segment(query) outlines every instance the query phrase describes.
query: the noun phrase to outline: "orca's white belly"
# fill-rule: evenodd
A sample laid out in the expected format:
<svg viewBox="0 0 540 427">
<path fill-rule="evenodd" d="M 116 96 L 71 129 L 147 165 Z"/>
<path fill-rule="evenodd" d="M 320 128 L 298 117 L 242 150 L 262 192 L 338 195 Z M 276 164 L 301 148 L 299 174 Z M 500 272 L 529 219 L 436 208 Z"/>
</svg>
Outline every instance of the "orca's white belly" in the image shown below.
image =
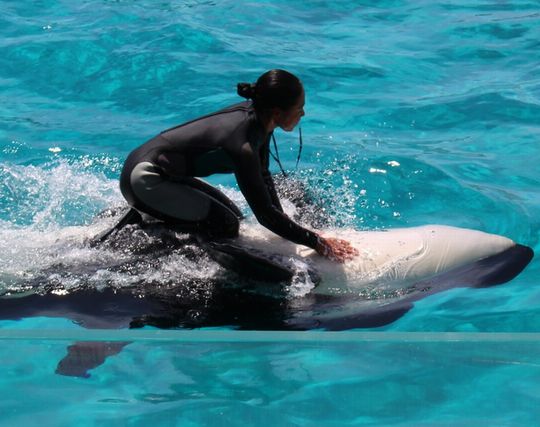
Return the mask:
<svg viewBox="0 0 540 427">
<path fill-rule="evenodd" d="M 242 227 L 240 240 L 247 245 L 263 250 L 303 259 L 312 264 L 323 279 L 314 292 L 320 293 L 353 292 L 374 284 L 385 287 L 403 287 L 408 285 L 500 253 L 515 245 L 514 241 L 501 236 L 468 229 L 439 225 L 434 225 L 378 231 L 335 230 L 322 235 L 337 237 L 347 240 L 359 251 L 359 255 L 352 260 L 342 264 L 325 259 L 308 248 L 288 242 L 257 226 L 249 225 Z"/>
</svg>

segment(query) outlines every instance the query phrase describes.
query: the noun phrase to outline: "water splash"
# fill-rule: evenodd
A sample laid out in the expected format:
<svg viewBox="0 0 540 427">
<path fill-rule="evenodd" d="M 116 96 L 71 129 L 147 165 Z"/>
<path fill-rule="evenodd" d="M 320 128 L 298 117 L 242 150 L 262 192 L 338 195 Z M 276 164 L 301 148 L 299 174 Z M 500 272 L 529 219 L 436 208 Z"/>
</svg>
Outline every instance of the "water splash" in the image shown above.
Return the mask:
<svg viewBox="0 0 540 427">
<path fill-rule="evenodd" d="M 96 172 L 94 163 L 83 157 L 74 162 L 64 159 L 38 166 L 28 165 L 4 164 L 0 165 L 0 220 L 5 222 L 4 226 L 10 225 L 16 227 L 28 227 L 32 230 L 41 230 L 45 231 L 76 224 L 89 223 L 98 210 L 115 203 L 118 204 L 120 197 L 117 181 L 107 179 L 103 173 Z"/>
</svg>

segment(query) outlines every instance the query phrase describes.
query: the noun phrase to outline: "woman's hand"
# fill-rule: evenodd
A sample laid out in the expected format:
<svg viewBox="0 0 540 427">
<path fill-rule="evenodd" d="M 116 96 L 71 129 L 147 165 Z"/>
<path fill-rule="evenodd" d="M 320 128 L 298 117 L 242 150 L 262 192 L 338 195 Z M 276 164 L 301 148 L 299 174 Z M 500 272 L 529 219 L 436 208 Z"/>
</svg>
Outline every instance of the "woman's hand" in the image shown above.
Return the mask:
<svg viewBox="0 0 540 427">
<path fill-rule="evenodd" d="M 317 253 L 332 260 L 342 263 L 353 258 L 358 255 L 358 250 L 351 245 L 348 241 L 336 238 L 324 238 L 319 235 L 319 243 L 316 249 Z"/>
</svg>

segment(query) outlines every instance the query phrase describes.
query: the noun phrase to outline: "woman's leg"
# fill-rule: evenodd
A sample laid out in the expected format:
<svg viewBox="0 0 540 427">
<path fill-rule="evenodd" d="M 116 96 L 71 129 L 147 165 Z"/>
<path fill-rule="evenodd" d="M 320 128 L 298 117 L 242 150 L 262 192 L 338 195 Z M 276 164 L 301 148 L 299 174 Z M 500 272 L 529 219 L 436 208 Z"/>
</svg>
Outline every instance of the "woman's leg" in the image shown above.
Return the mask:
<svg viewBox="0 0 540 427">
<path fill-rule="evenodd" d="M 162 176 L 157 168 L 151 162 L 141 162 L 134 167 L 130 176 L 130 187 L 135 199 L 133 206 L 137 209 L 169 224 L 175 228 L 187 232 L 202 233 L 211 238 L 224 237 L 233 237 L 238 236 L 240 211 L 232 201 L 220 191 L 201 180 L 189 177 L 179 180 L 172 181 Z"/>
<path fill-rule="evenodd" d="M 188 177 L 181 181 L 186 183 L 195 189 L 199 189 L 213 198 L 222 204 L 233 212 L 239 219 L 243 219 L 244 217 L 242 213 L 235 203 L 221 191 L 202 180 L 195 178 L 190 178 Z"/>
</svg>

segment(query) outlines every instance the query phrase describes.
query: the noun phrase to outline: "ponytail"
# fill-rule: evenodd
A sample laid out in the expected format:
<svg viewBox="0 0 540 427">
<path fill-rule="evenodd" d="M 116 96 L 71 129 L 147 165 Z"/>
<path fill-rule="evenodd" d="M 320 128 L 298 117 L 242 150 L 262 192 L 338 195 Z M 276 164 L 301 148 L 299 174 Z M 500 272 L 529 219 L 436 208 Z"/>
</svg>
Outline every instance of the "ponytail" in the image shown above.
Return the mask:
<svg viewBox="0 0 540 427">
<path fill-rule="evenodd" d="M 255 84 L 247 83 L 238 83 L 237 86 L 237 91 L 238 95 L 244 98 L 249 99 L 254 99 L 255 95 L 255 89 L 256 85 Z"/>
</svg>

